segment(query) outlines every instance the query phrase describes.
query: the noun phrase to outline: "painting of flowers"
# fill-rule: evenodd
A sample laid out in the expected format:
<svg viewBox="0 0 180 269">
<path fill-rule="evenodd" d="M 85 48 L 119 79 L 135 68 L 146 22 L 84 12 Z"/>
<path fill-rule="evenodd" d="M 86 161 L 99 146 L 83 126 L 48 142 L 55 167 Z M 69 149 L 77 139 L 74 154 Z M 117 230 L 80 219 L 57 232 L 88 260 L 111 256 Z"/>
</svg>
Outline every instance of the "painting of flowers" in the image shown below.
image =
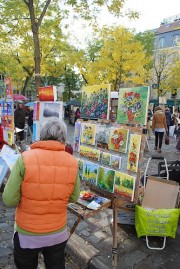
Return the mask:
<svg viewBox="0 0 180 269">
<path fill-rule="evenodd" d="M 99 165 L 92 162 L 84 161 L 83 177 L 83 180 L 88 181 L 90 183 L 94 185 L 97 185 L 97 177 L 98 173 Z"/>
<path fill-rule="evenodd" d="M 109 192 L 114 192 L 114 186 L 115 172 L 114 170 L 101 166 L 100 165 L 99 170 L 97 184 L 97 186 Z"/>
<path fill-rule="evenodd" d="M 111 154 L 104 152 L 103 151 L 101 159 L 101 163 L 102 165 L 106 165 L 109 166 L 110 164 L 111 158 Z"/>
<path fill-rule="evenodd" d="M 78 158 L 76 159 L 78 162 L 78 174 L 81 181 L 83 178 L 83 173 L 84 165 L 84 161 Z"/>
<path fill-rule="evenodd" d="M 131 134 L 130 139 L 130 143 L 128 152 L 128 156 L 127 169 L 128 170 L 132 172 L 137 172 L 138 168 L 138 164 L 139 156 L 141 141 L 141 135 L 135 134 Z"/>
<path fill-rule="evenodd" d="M 115 184 L 114 193 L 121 197 L 123 197 L 127 199 L 128 200 L 133 201 L 134 197 L 135 181 L 135 177 L 131 176 L 127 174 L 122 173 L 118 171 L 116 171 L 115 176 Z"/>
<path fill-rule="evenodd" d="M 105 84 L 103 85 L 84 86 L 82 89 L 82 94 L 81 113 L 81 118 L 96 119 L 108 119 L 109 117 L 110 94 L 110 92 L 111 88 L 109 84 Z"/>
<path fill-rule="evenodd" d="M 75 124 L 74 135 L 73 145 L 73 149 L 75 152 L 79 152 L 80 141 L 81 131 L 81 124 L 80 122 L 76 122 Z"/>
<path fill-rule="evenodd" d="M 84 123 L 82 125 L 81 139 L 81 143 L 93 145 L 95 145 L 96 128 L 96 124 Z"/>
<path fill-rule="evenodd" d="M 100 159 L 100 150 L 95 149 L 93 148 L 80 145 L 79 154 L 82 157 L 84 157 L 94 161 L 99 161 Z"/>
<path fill-rule="evenodd" d="M 111 155 L 111 158 L 110 163 L 112 168 L 116 170 L 116 169 L 120 169 L 121 167 L 121 157 L 120 157 L 116 155 Z"/>
<path fill-rule="evenodd" d="M 118 128 L 111 128 L 109 139 L 109 150 L 112 150 L 124 153 L 128 152 L 127 151 L 127 143 L 128 139 L 129 131 L 128 129 Z"/>
<path fill-rule="evenodd" d="M 118 123 L 127 124 L 138 124 L 145 125 L 147 120 L 147 115 L 149 99 L 149 87 L 137 87 L 133 88 L 121 88 L 119 91 L 118 108 L 117 117 L 117 121 Z"/>
</svg>

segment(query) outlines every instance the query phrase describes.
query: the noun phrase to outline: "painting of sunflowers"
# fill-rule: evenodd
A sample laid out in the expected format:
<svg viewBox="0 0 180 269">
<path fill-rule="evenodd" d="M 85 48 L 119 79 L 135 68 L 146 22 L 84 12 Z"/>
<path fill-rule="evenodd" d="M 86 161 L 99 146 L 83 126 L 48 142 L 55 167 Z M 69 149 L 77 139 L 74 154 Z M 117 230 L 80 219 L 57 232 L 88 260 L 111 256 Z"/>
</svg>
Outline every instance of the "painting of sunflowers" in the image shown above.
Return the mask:
<svg viewBox="0 0 180 269">
<path fill-rule="evenodd" d="M 131 134 L 130 139 L 130 143 L 128 152 L 128 156 L 127 169 L 128 170 L 132 172 L 134 172 L 136 173 L 138 169 L 138 164 L 140 148 L 141 140 L 141 135 L 135 134 Z"/>
<path fill-rule="evenodd" d="M 111 169 L 101 166 L 100 165 L 99 170 L 97 184 L 97 186 L 109 192 L 114 192 L 114 183 L 115 171 Z"/>
<path fill-rule="evenodd" d="M 123 124 L 137 124 L 146 125 L 149 99 L 149 87 L 136 87 L 134 88 L 121 88 L 119 91 L 118 107 L 117 118 L 117 122 Z"/>
<path fill-rule="evenodd" d="M 109 150 L 117 151 L 119 152 L 126 153 L 127 151 L 127 143 L 128 139 L 129 131 L 128 129 L 118 128 L 111 128 L 109 139 Z"/>
<path fill-rule="evenodd" d="M 82 89 L 82 93 L 81 112 L 81 118 L 92 119 L 109 119 L 109 114 L 110 96 L 110 92 L 111 88 L 109 84 L 104 84 L 102 85 L 84 86 Z"/>
<path fill-rule="evenodd" d="M 116 171 L 115 176 L 115 184 L 114 193 L 121 197 L 123 197 L 130 201 L 133 201 L 134 197 L 135 181 L 135 177 Z"/>
<path fill-rule="evenodd" d="M 87 123 L 83 123 L 82 125 L 81 138 L 81 143 L 92 145 L 95 145 L 96 128 L 96 124 Z"/>
</svg>

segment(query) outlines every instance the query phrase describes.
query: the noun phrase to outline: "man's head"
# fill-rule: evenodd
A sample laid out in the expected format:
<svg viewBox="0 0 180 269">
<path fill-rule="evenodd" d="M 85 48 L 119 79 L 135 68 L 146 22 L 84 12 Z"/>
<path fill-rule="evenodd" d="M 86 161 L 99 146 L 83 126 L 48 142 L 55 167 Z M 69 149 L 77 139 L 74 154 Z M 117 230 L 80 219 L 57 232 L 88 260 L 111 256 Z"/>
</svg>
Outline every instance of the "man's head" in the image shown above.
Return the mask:
<svg viewBox="0 0 180 269">
<path fill-rule="evenodd" d="M 18 103 L 17 103 L 19 108 L 22 108 L 23 106 L 23 101 L 19 100 Z"/>
<path fill-rule="evenodd" d="M 64 121 L 61 120 L 55 117 L 50 117 L 42 123 L 41 127 L 40 136 L 40 140 L 53 140 L 58 141 L 62 143 L 65 143 L 67 134 L 67 127 Z"/>
</svg>

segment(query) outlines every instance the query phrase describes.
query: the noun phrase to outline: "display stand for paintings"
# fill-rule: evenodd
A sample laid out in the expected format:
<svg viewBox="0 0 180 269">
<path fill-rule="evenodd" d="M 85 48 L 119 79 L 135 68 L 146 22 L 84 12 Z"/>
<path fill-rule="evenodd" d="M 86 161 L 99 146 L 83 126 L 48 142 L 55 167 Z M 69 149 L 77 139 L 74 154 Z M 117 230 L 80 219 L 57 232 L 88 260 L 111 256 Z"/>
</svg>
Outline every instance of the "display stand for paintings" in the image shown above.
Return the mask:
<svg viewBox="0 0 180 269">
<path fill-rule="evenodd" d="M 132 212 L 134 210 L 131 208 L 124 208 L 123 203 L 130 202 L 126 198 L 122 198 L 118 195 L 113 192 L 109 192 L 104 190 L 97 186 L 95 186 L 83 180 L 83 184 L 85 188 L 96 194 L 101 196 L 107 198 L 107 202 L 105 203 L 97 210 L 88 209 L 87 206 L 82 204 L 81 201 L 78 201 L 77 204 L 69 204 L 68 210 L 75 215 L 77 219 L 74 224 L 70 231 L 70 236 L 72 235 L 80 221 L 84 219 L 87 219 L 97 214 L 101 211 L 108 208 L 113 208 L 113 227 L 112 231 L 113 235 L 112 256 L 112 265 L 115 269 L 117 265 L 117 223 L 118 225 L 117 217 L 118 209 L 122 208 Z M 131 134 L 136 134 L 141 136 L 141 140 L 140 145 L 138 159 L 138 167 L 136 172 L 132 173 L 128 171 L 126 172 L 130 175 L 136 175 L 134 196 L 133 197 L 132 204 L 136 204 L 138 200 L 139 194 L 139 187 L 141 172 L 141 166 L 143 158 L 144 151 L 146 144 L 147 139 L 145 134 L 143 134 L 143 128 L 139 126 L 134 127 L 115 123 L 111 123 L 110 121 L 106 120 L 102 120 L 94 121 L 91 120 L 87 121 L 81 121 L 81 123 L 102 124 L 108 125 L 108 127 L 113 128 L 122 128 L 126 130 Z M 79 158 L 79 151 L 75 156 Z M 105 152 L 109 152 L 106 149 Z M 127 155 L 126 160 L 127 162 Z"/>
<path fill-rule="evenodd" d="M 122 127 L 127 128 L 128 128 L 130 132 L 136 133 L 137 134 L 141 134 L 141 138 L 140 153 L 139 158 L 138 169 L 136 175 L 136 184 L 133 202 L 131 206 L 133 207 L 129 206 L 129 201 L 123 198 L 115 196 L 113 203 L 113 238 L 112 257 L 112 267 L 113 269 L 117 268 L 117 258 L 118 250 L 117 245 L 118 247 L 117 236 L 117 229 L 118 219 L 117 215 L 118 213 L 118 209 L 122 209 L 128 212 L 134 212 L 134 208 L 135 204 L 137 204 L 139 197 L 139 196 L 142 191 L 143 187 L 141 188 L 140 189 L 141 170 L 141 166 L 143 159 L 144 151 L 147 146 L 147 138 L 146 134 L 143 134 L 143 128 L 139 126 L 138 127 L 124 126 Z"/>
</svg>

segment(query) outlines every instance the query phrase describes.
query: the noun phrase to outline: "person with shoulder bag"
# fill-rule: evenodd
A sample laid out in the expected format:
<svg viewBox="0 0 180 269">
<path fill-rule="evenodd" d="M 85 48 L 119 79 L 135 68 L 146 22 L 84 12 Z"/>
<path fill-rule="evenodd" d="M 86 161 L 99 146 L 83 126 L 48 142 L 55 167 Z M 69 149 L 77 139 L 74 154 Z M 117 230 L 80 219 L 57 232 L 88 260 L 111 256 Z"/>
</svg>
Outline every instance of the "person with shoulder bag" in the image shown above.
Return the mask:
<svg viewBox="0 0 180 269">
<path fill-rule="evenodd" d="M 165 131 L 167 131 L 167 128 L 166 119 L 165 115 L 160 106 L 158 106 L 155 108 L 155 112 L 153 116 L 152 125 L 152 129 L 155 134 L 155 146 L 154 148 L 156 151 L 157 149 L 160 154 L 161 152 L 162 143 Z"/>
</svg>

